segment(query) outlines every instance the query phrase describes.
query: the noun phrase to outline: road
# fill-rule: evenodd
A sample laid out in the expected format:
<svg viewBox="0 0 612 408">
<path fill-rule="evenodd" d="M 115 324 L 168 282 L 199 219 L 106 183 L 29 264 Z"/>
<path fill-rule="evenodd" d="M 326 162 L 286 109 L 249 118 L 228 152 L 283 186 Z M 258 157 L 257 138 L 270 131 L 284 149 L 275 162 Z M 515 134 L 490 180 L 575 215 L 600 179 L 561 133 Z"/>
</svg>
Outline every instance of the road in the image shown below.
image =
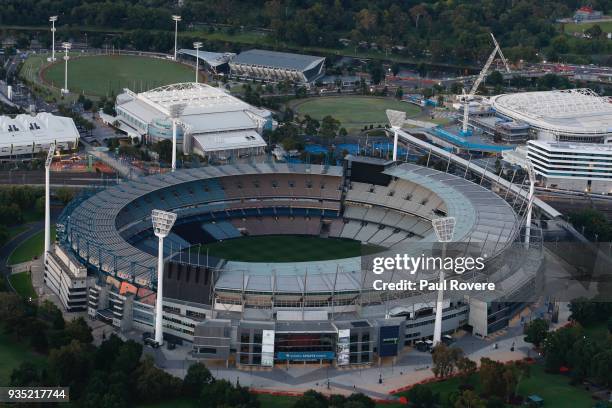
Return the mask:
<svg viewBox="0 0 612 408">
<path fill-rule="evenodd" d="M 52 187 L 70 186 L 75 187 L 100 186 L 104 186 L 116 183 L 116 177 L 102 174 L 81 172 L 67 172 L 52 172 L 50 178 Z M 4 184 L 29 185 L 45 185 L 44 171 L 9 170 L 7 171 L 0 171 L 0 185 Z"/>
</svg>

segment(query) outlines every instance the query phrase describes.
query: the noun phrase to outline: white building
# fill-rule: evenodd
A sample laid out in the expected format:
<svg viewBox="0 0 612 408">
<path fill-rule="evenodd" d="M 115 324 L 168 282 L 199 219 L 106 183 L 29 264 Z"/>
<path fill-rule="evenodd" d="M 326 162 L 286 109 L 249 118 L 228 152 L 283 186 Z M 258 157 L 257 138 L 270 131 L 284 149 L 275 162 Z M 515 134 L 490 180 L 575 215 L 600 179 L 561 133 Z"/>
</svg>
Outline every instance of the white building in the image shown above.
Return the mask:
<svg viewBox="0 0 612 408">
<path fill-rule="evenodd" d="M 14 157 L 27 156 L 31 156 L 42 151 L 46 151 L 51 143 L 55 142 L 60 149 L 65 150 L 72 149 L 77 146 L 79 138 L 79 133 L 72 118 L 67 117 L 55 116 L 49 113 L 43 112 L 34 116 L 26 114 L 22 114 L 18 115 L 13 118 L 9 116 L 0 116 L 0 159 L 8 159 Z"/>
<path fill-rule="evenodd" d="M 45 266 L 44 281 L 47 287 L 58 296 L 65 310 L 72 312 L 87 310 L 87 289 L 88 283 L 87 272 L 87 268 L 82 264 L 71 254 L 67 252 L 58 245 L 53 245 L 50 252 Z"/>
<path fill-rule="evenodd" d="M 234 156 L 262 154 L 266 144 L 261 135 L 264 129 L 273 129 L 275 124 L 269 111 L 254 107 L 220 89 L 201 83 L 181 83 L 166 86 L 137 94 L 127 89 L 117 97 L 116 104 L 117 118 L 121 123 L 122 127 L 131 137 L 144 138 L 147 142 L 152 143 L 172 137 L 172 119 L 171 111 L 175 105 L 181 105 L 182 109 L 177 118 L 179 126 L 177 137 L 179 149 L 188 154 L 195 153 L 205 157 L 216 158 L 228 158 Z"/>
<path fill-rule="evenodd" d="M 612 142 L 612 104 L 609 97 L 601 97 L 589 89 L 573 89 L 556 91 L 528 92 L 498 95 L 491 98 L 492 105 L 498 115 L 529 124 L 532 138 L 545 141 L 588 143 L 607 143 Z"/>
<path fill-rule="evenodd" d="M 584 191 L 595 193 L 606 194 L 612 193 L 612 144 L 571 143 L 567 142 L 550 142 L 530 140 L 527 145 L 527 156 L 533 164 L 536 173 L 541 176 L 543 181 L 547 187 Z"/>
</svg>

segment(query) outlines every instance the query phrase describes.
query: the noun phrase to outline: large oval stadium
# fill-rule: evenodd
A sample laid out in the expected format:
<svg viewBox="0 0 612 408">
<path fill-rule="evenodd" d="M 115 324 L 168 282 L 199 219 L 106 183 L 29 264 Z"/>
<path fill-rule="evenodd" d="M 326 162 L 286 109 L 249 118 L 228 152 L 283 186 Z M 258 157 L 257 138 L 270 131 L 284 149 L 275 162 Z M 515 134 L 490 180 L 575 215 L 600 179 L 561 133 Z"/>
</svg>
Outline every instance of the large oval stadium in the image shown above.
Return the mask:
<svg viewBox="0 0 612 408">
<path fill-rule="evenodd" d="M 469 325 L 474 334 L 484 336 L 505 326 L 521 303 L 512 297 L 533 290 L 536 267 L 525 268 L 531 256 L 520 246 L 515 245 L 521 229 L 521 218 L 504 197 L 462 177 L 411 164 L 398 165 L 371 158 L 348 157 L 342 166 L 266 163 L 211 166 L 146 177 L 112 187 L 72 203 L 59 221 L 59 242 L 93 273 L 95 281 L 89 286 L 87 308 L 91 317 L 104 319 L 121 330 L 153 330 L 157 280 L 157 239 L 152 230 L 151 211 L 157 209 L 175 212 L 178 220 L 164 242 L 163 323 L 165 335 L 193 342 L 193 353 L 195 357 L 225 359 L 235 352 L 237 364 L 268 366 L 278 361 L 334 360 L 341 364 L 371 364 L 373 352 L 391 356 L 405 345 L 433 334 L 436 293 L 430 290 L 378 291 L 374 282 L 398 282 L 416 275 L 394 267 L 383 274 L 373 272 L 372 259 L 400 254 L 415 257 L 437 254 L 440 248 L 431 220 L 450 216 L 456 220 L 451 253 L 486 258 L 485 269 L 457 276 L 460 280 L 495 282 L 497 290 L 484 293 L 453 292 L 444 297 L 443 332 Z M 349 329 L 360 347 L 342 353 L 337 347 Z M 423 269 L 416 271 L 418 279 L 436 282 L 439 272 Z M 267 353 L 260 347 L 273 332 Z M 309 256 L 309 243 L 319 246 Z"/>
</svg>

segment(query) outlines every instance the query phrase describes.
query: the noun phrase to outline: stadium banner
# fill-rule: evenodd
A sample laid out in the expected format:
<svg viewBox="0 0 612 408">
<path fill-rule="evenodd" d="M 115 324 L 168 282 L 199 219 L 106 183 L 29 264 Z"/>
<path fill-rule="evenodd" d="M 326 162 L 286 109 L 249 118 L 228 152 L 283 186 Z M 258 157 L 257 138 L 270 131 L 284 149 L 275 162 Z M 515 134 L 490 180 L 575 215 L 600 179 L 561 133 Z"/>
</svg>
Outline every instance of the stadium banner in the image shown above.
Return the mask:
<svg viewBox="0 0 612 408">
<path fill-rule="evenodd" d="M 262 349 L 261 366 L 269 367 L 273 367 L 274 363 L 274 353 L 275 331 L 273 330 L 262 330 Z"/>
<path fill-rule="evenodd" d="M 340 366 L 348 365 L 350 357 L 350 329 L 343 329 L 338 331 L 337 361 L 337 365 Z"/>
<path fill-rule="evenodd" d="M 325 360 L 329 360 L 334 359 L 335 355 L 334 351 L 314 351 L 310 352 L 279 352 L 276 359 L 283 361 L 289 360 L 300 361 L 308 361 Z"/>
</svg>

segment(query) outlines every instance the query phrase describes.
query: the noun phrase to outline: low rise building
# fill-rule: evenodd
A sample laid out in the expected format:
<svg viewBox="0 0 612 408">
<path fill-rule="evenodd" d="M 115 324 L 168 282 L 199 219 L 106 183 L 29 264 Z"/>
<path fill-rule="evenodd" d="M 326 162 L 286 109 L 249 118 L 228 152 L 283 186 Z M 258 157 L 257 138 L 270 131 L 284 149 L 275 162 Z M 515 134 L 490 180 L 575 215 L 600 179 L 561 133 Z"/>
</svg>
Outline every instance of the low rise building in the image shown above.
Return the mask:
<svg viewBox="0 0 612 408">
<path fill-rule="evenodd" d="M 241 79 L 250 79 L 268 82 L 276 82 L 289 81 L 298 83 L 309 84 L 313 83 L 324 75 L 325 69 L 325 58 L 316 56 L 288 53 L 256 49 L 252 49 L 241 53 L 229 62 L 232 76 Z"/>
<path fill-rule="evenodd" d="M 45 266 L 44 279 L 45 284 L 52 292 L 58 296 L 65 310 L 71 312 L 83 311 L 87 310 L 87 291 L 88 283 L 87 268 L 81 263 L 70 253 L 58 245 L 53 245 L 48 255 Z"/>
</svg>

